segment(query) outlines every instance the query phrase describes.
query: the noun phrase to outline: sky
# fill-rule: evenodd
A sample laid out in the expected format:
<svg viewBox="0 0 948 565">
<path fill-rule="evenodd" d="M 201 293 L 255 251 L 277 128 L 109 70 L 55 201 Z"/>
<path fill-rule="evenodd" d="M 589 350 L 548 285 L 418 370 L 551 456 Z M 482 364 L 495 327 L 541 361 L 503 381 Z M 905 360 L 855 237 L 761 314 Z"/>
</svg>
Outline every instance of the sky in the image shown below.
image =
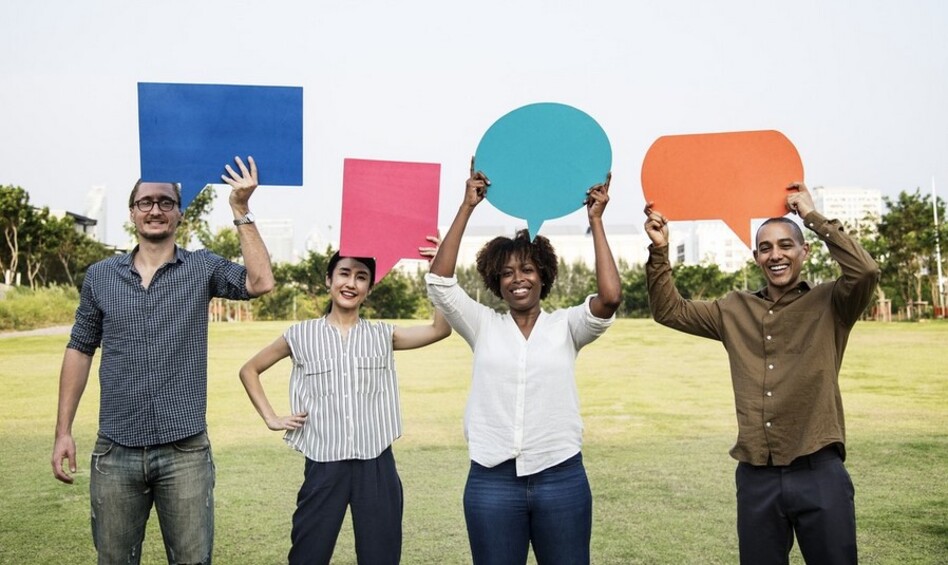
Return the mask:
<svg viewBox="0 0 948 565">
<path fill-rule="evenodd" d="M 801 153 L 807 185 L 875 188 L 887 196 L 936 185 L 940 197 L 948 196 L 948 3 L 939 0 L 758 2 L 754 1 L 497 1 L 458 2 L 401 0 L 249 2 L 238 0 L 0 2 L 0 184 L 23 186 L 35 205 L 83 213 L 90 186 L 107 188 L 107 243 L 124 244 L 128 194 L 139 174 L 137 82 L 303 86 L 304 187 L 260 187 L 250 204 L 258 218 L 293 219 L 298 248 L 314 230 L 325 242 L 339 239 L 343 162 L 347 158 L 441 163 L 439 225 L 448 226 L 461 202 L 471 154 L 490 125 L 512 109 L 539 101 L 573 105 L 594 117 L 608 134 L 613 154 L 613 180 L 605 225 L 642 225 L 644 202 L 640 179 L 643 158 L 651 144 L 663 135 L 775 129 L 787 136 Z M 525 227 L 525 221 L 505 215 L 485 202 L 475 213 L 471 225 Z M 211 223 L 224 226 L 231 218 L 223 184 Z M 568 225 L 586 224 L 581 210 L 554 222 Z"/>
</svg>

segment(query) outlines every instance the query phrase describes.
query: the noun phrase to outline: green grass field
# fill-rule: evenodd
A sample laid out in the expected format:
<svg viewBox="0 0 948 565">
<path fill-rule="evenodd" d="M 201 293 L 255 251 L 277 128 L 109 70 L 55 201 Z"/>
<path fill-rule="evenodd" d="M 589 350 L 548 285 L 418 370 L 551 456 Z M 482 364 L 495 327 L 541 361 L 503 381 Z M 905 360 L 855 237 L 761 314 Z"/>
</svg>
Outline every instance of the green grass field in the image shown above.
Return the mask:
<svg viewBox="0 0 948 565">
<path fill-rule="evenodd" d="M 670 331 L 646 320 L 620 320 L 605 336 L 581 352 L 577 371 L 586 431 L 584 456 L 594 495 L 593 564 L 732 564 L 737 562 L 733 476 L 735 463 L 727 454 L 737 433 L 725 353 L 720 344 Z M 849 469 L 855 483 L 860 557 L 865 564 L 948 564 L 948 323 L 888 324 L 865 322 L 855 328 L 840 377 L 847 417 Z M 95 434 L 98 409 L 97 378 L 91 378 L 74 425 L 80 467 L 75 486 L 62 485 L 52 477 L 49 461 L 54 427 L 59 368 L 67 335 L 3 338 L 0 344 L 0 564 L 94 563 L 89 521 L 89 455 Z M 217 468 L 215 562 L 226 565 L 285 563 L 296 492 L 302 479 L 303 456 L 287 448 L 278 433 L 270 432 L 256 414 L 237 378 L 238 367 L 253 353 L 281 334 L 287 322 L 211 325 L 209 423 Z M 470 371 L 470 350 L 458 336 L 427 348 L 397 353 L 405 432 L 393 448 L 406 493 L 403 564 L 458 564 L 470 562 L 461 503 L 468 462 L 460 425 Z M 285 361 L 263 376 L 274 405 L 286 408 L 289 364 Z M 154 514 L 145 541 L 143 563 L 163 563 L 165 558 Z M 348 518 L 336 549 L 334 563 L 355 563 Z M 804 562 L 795 548 L 792 563 Z"/>
</svg>

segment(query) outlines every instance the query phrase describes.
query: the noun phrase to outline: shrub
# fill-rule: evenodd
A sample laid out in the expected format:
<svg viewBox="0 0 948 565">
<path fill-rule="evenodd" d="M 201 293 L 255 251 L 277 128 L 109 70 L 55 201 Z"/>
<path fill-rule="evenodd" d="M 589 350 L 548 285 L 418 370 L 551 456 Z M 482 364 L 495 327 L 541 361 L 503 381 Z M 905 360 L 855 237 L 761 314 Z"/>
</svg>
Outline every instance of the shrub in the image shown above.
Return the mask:
<svg viewBox="0 0 948 565">
<path fill-rule="evenodd" d="M 0 298 L 0 331 L 19 331 L 73 323 L 79 300 L 79 291 L 73 287 L 65 286 L 49 286 L 32 290 L 27 287 L 11 287 Z"/>
</svg>

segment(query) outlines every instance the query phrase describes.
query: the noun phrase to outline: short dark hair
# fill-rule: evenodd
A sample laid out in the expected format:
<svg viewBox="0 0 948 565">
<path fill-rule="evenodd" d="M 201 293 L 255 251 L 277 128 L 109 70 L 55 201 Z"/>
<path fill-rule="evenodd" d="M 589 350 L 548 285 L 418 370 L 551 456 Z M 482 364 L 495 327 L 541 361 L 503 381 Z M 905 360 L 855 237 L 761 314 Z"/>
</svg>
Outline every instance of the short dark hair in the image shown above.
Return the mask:
<svg viewBox="0 0 948 565">
<path fill-rule="evenodd" d="M 801 245 L 805 243 L 805 238 L 799 225 L 791 219 L 787 217 L 773 217 L 764 221 L 759 227 L 755 235 L 755 244 L 754 248 L 756 249 L 758 243 L 760 230 L 769 224 L 778 223 L 782 223 L 791 226 L 791 230 L 794 240 Z"/>
<path fill-rule="evenodd" d="M 337 264 L 343 259 L 347 258 L 352 259 L 364 264 L 368 268 L 370 273 L 369 288 L 371 289 L 375 282 L 376 266 L 375 259 L 370 257 L 342 256 L 337 250 L 331 257 L 327 265 L 326 274 L 327 278 L 331 278 Z"/>
<path fill-rule="evenodd" d="M 135 205 L 135 198 L 140 187 L 143 182 L 140 177 L 135 184 L 130 194 L 128 206 L 131 208 Z M 157 184 L 167 184 L 173 187 L 179 211 L 181 208 L 181 193 L 180 184 L 169 182 L 163 182 Z"/>
<path fill-rule="evenodd" d="M 486 287 L 497 297 L 501 298 L 500 283 L 500 275 L 510 257 L 514 256 L 534 264 L 538 270 L 541 282 L 541 300 L 547 297 L 558 274 L 558 259 L 554 249 L 548 239 L 538 234 L 532 242 L 528 230 L 522 229 L 517 232 L 514 238 L 499 236 L 486 243 L 478 252 L 476 258 L 476 267 Z"/>
</svg>

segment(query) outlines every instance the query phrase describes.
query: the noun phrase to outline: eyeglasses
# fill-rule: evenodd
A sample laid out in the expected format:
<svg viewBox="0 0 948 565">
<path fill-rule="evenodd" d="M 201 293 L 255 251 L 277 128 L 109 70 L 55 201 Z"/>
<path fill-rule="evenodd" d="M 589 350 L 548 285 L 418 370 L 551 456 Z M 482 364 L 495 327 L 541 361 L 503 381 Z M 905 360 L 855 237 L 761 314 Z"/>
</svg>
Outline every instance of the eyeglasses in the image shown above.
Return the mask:
<svg viewBox="0 0 948 565">
<path fill-rule="evenodd" d="M 156 201 L 147 198 L 138 200 L 133 203 L 141 212 L 150 212 L 156 203 L 160 210 L 166 212 L 170 211 L 178 204 L 175 200 L 168 198 L 162 198 Z"/>
</svg>

